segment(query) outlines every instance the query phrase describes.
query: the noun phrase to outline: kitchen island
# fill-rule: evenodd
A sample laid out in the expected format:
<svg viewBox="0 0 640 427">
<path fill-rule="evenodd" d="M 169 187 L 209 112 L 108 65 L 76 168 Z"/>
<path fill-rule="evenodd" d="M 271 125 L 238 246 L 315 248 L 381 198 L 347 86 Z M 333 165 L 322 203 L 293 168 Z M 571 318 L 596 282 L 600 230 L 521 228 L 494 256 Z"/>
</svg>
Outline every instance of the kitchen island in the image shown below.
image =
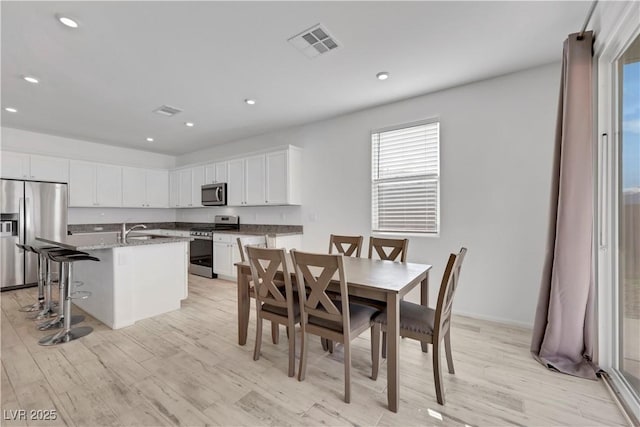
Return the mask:
<svg viewBox="0 0 640 427">
<path fill-rule="evenodd" d="M 75 305 L 113 329 L 117 329 L 132 325 L 137 321 L 172 311 L 180 309 L 182 300 L 188 296 L 188 258 L 190 237 L 173 237 L 136 233 L 131 233 L 124 242 L 116 232 L 77 234 L 54 240 L 43 238 L 36 236 L 36 240 L 69 249 L 87 252 L 101 261 L 89 263 L 78 262 L 73 265 L 73 280 L 83 282 L 81 290 L 91 292 L 90 298 L 73 300 Z"/>
</svg>

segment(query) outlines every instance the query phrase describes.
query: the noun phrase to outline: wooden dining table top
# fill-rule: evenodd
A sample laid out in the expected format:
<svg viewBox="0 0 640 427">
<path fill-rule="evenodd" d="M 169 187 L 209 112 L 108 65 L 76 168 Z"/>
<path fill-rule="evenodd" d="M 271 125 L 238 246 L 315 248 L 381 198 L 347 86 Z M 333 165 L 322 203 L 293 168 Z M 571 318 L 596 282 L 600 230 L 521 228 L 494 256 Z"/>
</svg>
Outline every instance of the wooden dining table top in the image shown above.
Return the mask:
<svg viewBox="0 0 640 427">
<path fill-rule="evenodd" d="M 343 260 L 346 281 L 349 287 L 357 287 L 377 290 L 387 292 L 402 293 L 407 287 L 420 281 L 429 270 L 433 267 L 429 264 L 405 263 L 364 258 L 348 257 L 344 257 Z M 286 256 L 288 272 L 293 275 L 295 272 L 289 252 Z M 250 269 L 249 261 L 236 263 L 236 266 L 245 268 L 248 273 Z M 338 272 L 334 273 L 334 280 L 339 281 Z"/>
</svg>

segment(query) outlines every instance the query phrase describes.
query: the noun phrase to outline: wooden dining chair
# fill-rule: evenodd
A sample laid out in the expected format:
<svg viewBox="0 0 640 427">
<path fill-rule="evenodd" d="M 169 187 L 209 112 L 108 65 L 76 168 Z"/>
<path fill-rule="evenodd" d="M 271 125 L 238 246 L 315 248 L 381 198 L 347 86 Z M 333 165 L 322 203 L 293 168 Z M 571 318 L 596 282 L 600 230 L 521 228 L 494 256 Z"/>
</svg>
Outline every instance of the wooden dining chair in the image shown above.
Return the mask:
<svg viewBox="0 0 640 427">
<path fill-rule="evenodd" d="M 405 301 L 400 301 L 400 336 L 415 339 L 423 343 L 432 344 L 434 381 L 438 404 L 444 405 L 445 401 L 440 362 L 440 355 L 441 341 L 444 341 L 448 370 L 450 374 L 455 374 L 451 351 L 450 328 L 453 299 L 458 283 L 462 265 L 467 249 L 463 247 L 458 254 L 450 254 L 449 259 L 442 280 L 435 310 L 425 306 Z M 374 334 L 380 335 L 380 331 L 386 331 L 387 323 L 387 313 L 383 312 L 374 318 Z M 372 346 L 378 346 L 381 341 L 372 339 Z M 378 370 L 374 370 L 372 378 L 377 378 Z M 373 351 L 377 353 L 380 349 L 375 347 Z M 374 364 L 375 369 L 380 365 Z"/>
<path fill-rule="evenodd" d="M 307 359 L 307 333 L 319 336 L 343 344 L 344 348 L 345 402 L 350 403 L 351 341 L 356 338 L 363 332 L 370 328 L 372 341 L 379 340 L 380 335 L 379 331 L 374 334 L 372 317 L 379 313 L 375 308 L 354 304 L 349 304 L 349 298 L 342 254 L 330 255 L 307 253 L 291 250 L 291 257 L 294 265 L 302 314 L 301 319 L 302 334 L 300 363 L 298 375 L 299 382 L 305 379 Z M 340 301 L 332 300 L 327 293 L 327 289 L 337 271 L 339 280 Z M 379 358 L 379 341 L 375 347 L 372 343 L 372 374 L 378 370 Z M 378 352 L 374 353 L 373 348 L 378 348 Z"/>
<path fill-rule="evenodd" d="M 251 246 L 247 246 L 246 251 L 251 270 L 255 290 L 257 327 L 254 351 L 254 360 L 259 360 L 262 338 L 262 319 L 270 320 L 272 325 L 286 325 L 289 344 L 289 366 L 288 375 L 292 378 L 295 374 L 295 324 L 300 323 L 300 307 L 299 302 L 293 291 L 291 280 L 287 267 L 285 249 L 268 249 Z M 275 280 L 276 275 L 281 270 L 283 275 L 284 289 L 279 286 L 281 282 Z"/>
<path fill-rule="evenodd" d="M 329 254 L 334 254 L 334 248 L 340 254 L 351 257 L 351 256 L 360 257 L 362 248 L 363 240 L 363 236 L 346 236 L 330 234 L 330 239 Z"/>
<path fill-rule="evenodd" d="M 369 244 L 368 258 L 373 260 L 373 251 L 375 251 L 380 260 L 384 260 L 397 261 L 400 256 L 400 262 L 406 262 L 408 251 L 408 247 L 409 239 L 394 239 L 370 237 Z"/>
<path fill-rule="evenodd" d="M 269 247 L 268 243 L 268 239 L 266 235 L 262 235 L 258 236 L 245 236 L 237 238 L 237 244 L 240 255 L 241 262 L 246 262 L 245 250 L 245 246 L 250 245 L 265 248 Z"/>
<path fill-rule="evenodd" d="M 245 236 L 237 238 L 237 244 L 240 256 L 241 262 L 246 262 L 247 258 L 245 254 L 247 245 L 265 248 L 271 247 L 267 235 L 260 235 L 258 236 Z M 271 326 L 272 340 L 273 344 L 278 344 L 279 340 L 279 329 L 278 324 L 272 322 Z M 249 287 L 249 294 L 250 298 L 255 298 L 255 291 L 252 280 L 250 280 Z M 280 288 L 285 284 L 280 283 Z"/>
</svg>

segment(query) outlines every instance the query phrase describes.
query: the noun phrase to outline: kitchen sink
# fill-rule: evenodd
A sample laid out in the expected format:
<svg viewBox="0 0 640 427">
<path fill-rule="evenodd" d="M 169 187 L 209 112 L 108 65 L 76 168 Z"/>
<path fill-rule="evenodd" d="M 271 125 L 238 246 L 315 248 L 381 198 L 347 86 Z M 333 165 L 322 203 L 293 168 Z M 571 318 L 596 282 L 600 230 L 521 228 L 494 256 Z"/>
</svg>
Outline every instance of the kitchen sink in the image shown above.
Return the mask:
<svg viewBox="0 0 640 427">
<path fill-rule="evenodd" d="M 167 236 L 155 235 L 145 235 L 137 234 L 135 235 L 131 235 L 127 236 L 127 240 L 142 240 L 161 239 L 165 239 L 166 237 Z"/>
</svg>

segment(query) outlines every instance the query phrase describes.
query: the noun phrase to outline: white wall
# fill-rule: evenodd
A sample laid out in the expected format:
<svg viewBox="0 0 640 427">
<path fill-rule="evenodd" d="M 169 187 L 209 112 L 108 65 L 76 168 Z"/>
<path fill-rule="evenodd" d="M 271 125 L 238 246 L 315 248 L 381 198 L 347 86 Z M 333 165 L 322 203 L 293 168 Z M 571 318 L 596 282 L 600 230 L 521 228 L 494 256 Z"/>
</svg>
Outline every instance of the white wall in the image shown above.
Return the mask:
<svg viewBox="0 0 640 427">
<path fill-rule="evenodd" d="M 434 264 L 430 279 L 431 301 L 435 302 L 437 289 L 448 254 L 464 245 L 469 249 L 455 306 L 455 312 L 526 325 L 533 323 L 545 247 L 553 143 L 560 71 L 557 63 L 505 76 L 406 100 L 315 123 L 250 138 L 178 157 L 177 164 L 182 165 L 223 158 L 273 146 L 291 144 L 304 148 L 303 207 L 177 210 L 177 219 L 190 221 L 207 220 L 217 212 L 238 214 L 243 222 L 284 223 L 295 223 L 304 225 L 303 247 L 307 250 L 326 251 L 329 233 L 338 233 L 370 235 L 370 130 L 438 116 L 441 123 L 441 232 L 439 237 L 410 237 L 409 261 Z M 417 292 L 410 299 L 417 299 Z"/>
<path fill-rule="evenodd" d="M 175 157 L 146 151 L 117 147 L 81 140 L 67 138 L 17 129 L 2 127 L 0 131 L 1 138 L 0 149 L 4 150 L 61 157 L 73 159 L 132 166 L 137 167 L 166 169 L 173 168 L 175 164 Z M 107 223 L 120 222 L 153 221 L 175 221 L 175 209 L 166 209 L 104 208 L 100 209 L 86 208 L 69 208 L 69 224 Z"/>
</svg>

